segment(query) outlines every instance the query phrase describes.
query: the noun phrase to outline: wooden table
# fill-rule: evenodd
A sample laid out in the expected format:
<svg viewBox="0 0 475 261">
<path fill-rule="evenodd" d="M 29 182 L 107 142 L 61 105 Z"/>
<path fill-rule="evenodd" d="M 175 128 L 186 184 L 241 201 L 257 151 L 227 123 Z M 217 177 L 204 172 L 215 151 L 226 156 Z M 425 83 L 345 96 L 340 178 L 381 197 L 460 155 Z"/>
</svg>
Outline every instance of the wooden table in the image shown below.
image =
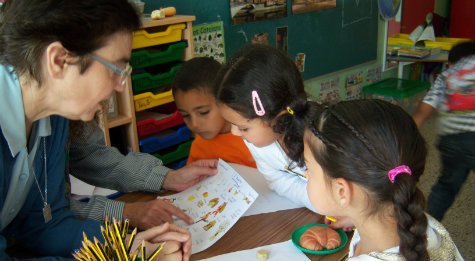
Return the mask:
<svg viewBox="0 0 475 261">
<path fill-rule="evenodd" d="M 293 230 L 303 225 L 311 223 L 322 223 L 322 216 L 316 214 L 305 208 L 293 209 L 242 217 L 227 233 L 212 246 L 204 251 L 195 254 L 191 256 L 191 260 L 198 260 L 214 256 L 236 251 L 255 248 L 261 246 L 278 243 L 289 240 Z M 306 255 L 312 260 L 326 261 L 335 260 L 342 260 L 346 258 L 348 251 L 348 247 L 351 236 L 350 233 L 347 246 L 342 250 L 336 253 L 329 255 Z M 156 198 L 156 194 L 146 193 L 128 193 L 118 199 L 126 202 L 143 201 L 147 201 Z"/>
<path fill-rule="evenodd" d="M 428 62 L 446 63 L 448 60 L 448 51 L 442 50 L 439 51 L 441 52 L 434 54 L 432 54 L 422 58 L 416 58 L 400 56 L 386 56 L 387 61 L 391 61 L 398 62 L 398 78 L 402 79 L 403 77 L 403 68 L 404 66 L 412 63 L 421 62 L 423 63 Z"/>
</svg>

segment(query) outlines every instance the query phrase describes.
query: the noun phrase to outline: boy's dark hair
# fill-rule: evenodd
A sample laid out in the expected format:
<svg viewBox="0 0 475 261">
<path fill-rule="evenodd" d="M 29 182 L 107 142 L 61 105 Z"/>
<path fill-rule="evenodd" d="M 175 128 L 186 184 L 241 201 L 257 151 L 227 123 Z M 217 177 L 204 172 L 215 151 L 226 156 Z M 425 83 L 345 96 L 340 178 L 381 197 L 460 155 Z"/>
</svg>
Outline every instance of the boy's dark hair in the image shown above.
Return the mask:
<svg viewBox="0 0 475 261">
<path fill-rule="evenodd" d="M 172 88 L 172 92 L 181 91 L 185 92 L 196 89 L 201 89 L 206 91 L 213 95 L 214 81 L 216 76 L 221 68 L 221 64 L 217 61 L 210 57 L 197 57 L 190 60 L 186 61 L 180 69 L 175 75 L 174 82 Z"/>
<path fill-rule="evenodd" d="M 321 112 L 320 116 L 308 123 L 308 130 L 304 138 L 316 160 L 322 168 L 326 176 L 332 178 L 343 178 L 359 185 L 367 191 L 370 202 L 367 209 L 369 216 L 384 210 L 389 205 L 393 205 L 400 242 L 400 253 L 408 260 L 428 260 L 426 229 L 428 220 L 424 212 L 425 200 L 423 193 L 418 189 L 416 185 L 424 170 L 427 151 L 425 142 L 411 116 L 398 106 L 381 100 L 357 100 L 341 102 L 331 106 Z M 405 173 L 397 175 L 393 184 L 388 177 L 388 172 L 392 169 L 402 165 L 408 165 L 412 171 L 412 176 Z"/>
<path fill-rule="evenodd" d="M 449 51 L 448 58 L 448 63 L 453 64 L 457 62 L 461 59 L 470 55 L 471 55 L 475 54 L 475 42 L 471 41 L 468 41 L 457 44 Z"/>
<path fill-rule="evenodd" d="M 105 45 L 106 40 L 116 32 L 131 32 L 139 28 L 141 23 L 140 18 L 136 11 L 127 0 L 9 0 L 2 6 L 0 26 L 0 64 L 12 66 L 19 75 L 26 73 L 40 85 L 42 81 L 41 57 L 49 44 L 58 40 L 68 51 L 70 56 L 83 58 Z M 88 59 L 81 61 L 81 72 L 85 71 L 89 64 Z"/>
<path fill-rule="evenodd" d="M 219 73 L 216 79 L 216 96 L 219 102 L 224 104 L 239 113 L 245 118 L 252 119 L 259 117 L 266 122 L 273 122 L 273 131 L 283 135 L 285 148 L 289 157 L 300 166 L 304 166 L 303 157 L 303 123 L 296 119 L 309 116 L 312 108 L 307 100 L 307 96 L 301 76 L 295 64 L 286 54 L 271 46 L 255 44 L 241 48 Z M 258 116 L 254 110 L 252 94 L 255 90 L 259 96 L 265 111 L 264 116 Z M 287 113 L 287 106 L 293 111 L 294 115 Z"/>
</svg>

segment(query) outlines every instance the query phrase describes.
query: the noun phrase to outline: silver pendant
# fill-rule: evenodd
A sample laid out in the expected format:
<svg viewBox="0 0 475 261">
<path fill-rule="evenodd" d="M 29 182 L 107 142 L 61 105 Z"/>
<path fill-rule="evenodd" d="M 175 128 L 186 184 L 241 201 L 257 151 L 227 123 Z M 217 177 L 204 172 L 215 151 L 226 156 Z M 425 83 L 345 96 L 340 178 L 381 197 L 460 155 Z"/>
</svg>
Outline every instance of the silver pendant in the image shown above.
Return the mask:
<svg viewBox="0 0 475 261">
<path fill-rule="evenodd" d="M 46 203 L 44 206 L 43 210 L 43 214 L 45 222 L 46 223 L 48 223 L 52 218 L 51 208 L 49 204 Z"/>
</svg>

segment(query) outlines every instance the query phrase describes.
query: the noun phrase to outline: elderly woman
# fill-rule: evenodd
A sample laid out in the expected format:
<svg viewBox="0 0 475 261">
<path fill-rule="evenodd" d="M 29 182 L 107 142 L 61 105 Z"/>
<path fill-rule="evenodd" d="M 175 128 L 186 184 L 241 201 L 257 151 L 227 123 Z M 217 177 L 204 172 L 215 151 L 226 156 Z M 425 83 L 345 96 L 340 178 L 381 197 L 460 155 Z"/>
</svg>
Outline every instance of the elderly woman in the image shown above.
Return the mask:
<svg viewBox="0 0 475 261">
<path fill-rule="evenodd" d="M 133 31 L 140 27 L 140 19 L 132 6 L 125 0 L 8 0 L 1 8 L 0 41 L 0 203 L 1 212 L 0 260 L 10 260 L 6 252 L 7 247 L 16 246 L 29 253 L 44 257 L 51 256 L 70 257 L 74 249 L 80 248 L 83 230 L 90 238 L 101 238 L 100 225 L 97 221 L 76 219 L 70 211 L 65 185 L 66 162 L 65 151 L 68 133 L 68 119 L 89 121 L 100 108 L 101 102 L 108 99 L 114 90 L 121 92 L 131 71 L 129 63 Z M 169 240 L 176 242 L 167 245 L 171 246 L 170 256 L 177 260 L 189 258 L 191 246 L 190 236 L 186 230 L 169 224 L 147 230 L 136 237 L 140 240 L 144 239 L 154 243 Z"/>
</svg>

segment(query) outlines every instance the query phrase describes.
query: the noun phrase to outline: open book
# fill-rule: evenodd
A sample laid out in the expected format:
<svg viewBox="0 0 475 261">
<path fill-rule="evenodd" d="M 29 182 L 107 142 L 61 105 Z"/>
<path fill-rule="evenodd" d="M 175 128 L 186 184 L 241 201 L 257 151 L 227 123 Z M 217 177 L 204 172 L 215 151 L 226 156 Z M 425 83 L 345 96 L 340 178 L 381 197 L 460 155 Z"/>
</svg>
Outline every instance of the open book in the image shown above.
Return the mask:
<svg viewBox="0 0 475 261">
<path fill-rule="evenodd" d="M 422 43 L 422 46 L 425 40 L 435 41 L 435 35 L 433 26 L 431 22 L 432 22 L 432 13 L 428 13 L 426 17 L 426 20 L 421 24 L 414 29 L 409 36 L 409 39 L 416 45 L 418 45 L 418 43 Z"/>
<path fill-rule="evenodd" d="M 188 229 L 192 235 L 192 253 L 196 253 L 204 250 L 211 246 L 225 234 L 238 220 L 254 202 L 259 195 L 231 166 L 224 161 L 220 159 L 218 163 L 218 174 L 208 178 L 182 192 L 168 196 L 158 198 L 169 202 L 180 208 L 195 220 L 194 224 L 188 225 L 181 220 L 177 219 L 175 223 Z"/>
</svg>

